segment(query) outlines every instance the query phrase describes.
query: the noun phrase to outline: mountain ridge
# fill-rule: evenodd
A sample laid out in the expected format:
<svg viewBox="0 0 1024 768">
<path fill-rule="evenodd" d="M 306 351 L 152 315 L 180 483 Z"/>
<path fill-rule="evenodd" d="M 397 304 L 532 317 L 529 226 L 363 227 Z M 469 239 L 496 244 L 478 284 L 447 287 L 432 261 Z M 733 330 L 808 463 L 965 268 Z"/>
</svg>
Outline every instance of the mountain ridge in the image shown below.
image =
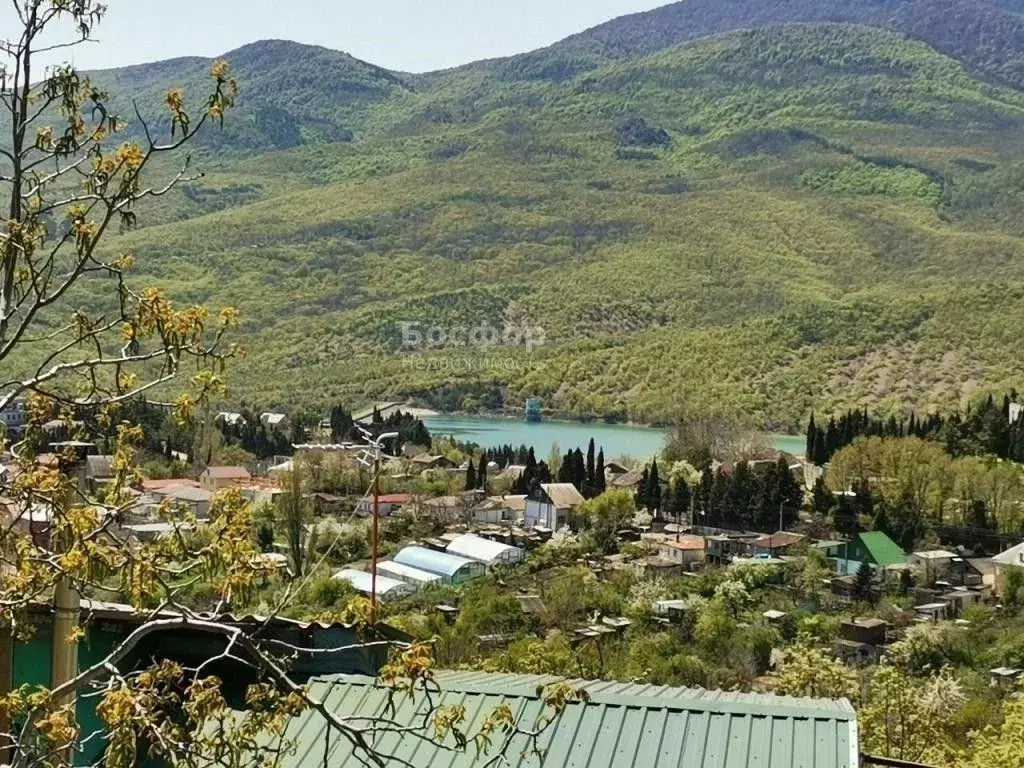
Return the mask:
<svg viewBox="0 0 1024 768">
<path fill-rule="evenodd" d="M 796 428 L 810 409 L 869 407 L 880 412 L 955 406 L 977 389 L 1024 389 L 1024 365 L 1013 353 L 1024 330 L 1024 146 L 1024 93 L 901 31 L 857 24 L 805 21 L 720 32 L 624 59 L 590 53 L 592 67 L 568 79 L 559 78 L 560 55 L 490 62 L 423 77 L 389 73 L 340 53 L 283 41 L 256 43 L 233 56 L 243 92 L 223 131 L 209 130 L 198 147 L 196 164 L 206 175 L 140 210 L 140 228 L 113 238 L 109 247 L 140 254 L 135 281 L 161 284 L 177 302 L 241 308 L 239 339 L 251 352 L 231 368 L 231 398 L 284 407 L 411 397 L 441 410 L 496 409 L 534 395 L 561 413 L 650 422 L 668 422 L 685 412 L 727 410 L 775 427 Z M 208 82 L 208 60 L 105 76 L 114 91 L 160 106 L 165 88 L 182 86 L 193 99 Z M 403 344 L 402 323 L 428 329 L 502 328 L 513 320 L 543 344 L 487 347 Z M 87 309 L 101 310 L 109 286 L 87 280 L 78 298 Z"/>
</svg>

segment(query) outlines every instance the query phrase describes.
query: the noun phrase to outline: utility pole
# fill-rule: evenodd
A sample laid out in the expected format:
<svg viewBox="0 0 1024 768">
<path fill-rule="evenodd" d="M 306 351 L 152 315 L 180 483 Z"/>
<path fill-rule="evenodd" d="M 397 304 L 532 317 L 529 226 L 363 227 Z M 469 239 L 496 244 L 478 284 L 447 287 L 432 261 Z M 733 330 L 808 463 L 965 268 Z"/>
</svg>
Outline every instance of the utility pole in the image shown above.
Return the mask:
<svg viewBox="0 0 1024 768">
<path fill-rule="evenodd" d="M 380 458 L 383 451 L 382 447 L 384 440 L 395 439 L 399 436 L 398 432 L 385 433 L 375 437 L 367 430 L 362 427 L 356 426 L 367 441 L 367 447 L 356 461 L 365 466 L 372 466 L 373 470 L 373 506 L 371 544 L 371 595 L 370 624 L 375 626 L 377 618 L 377 569 L 379 542 L 379 530 Z"/>
<path fill-rule="evenodd" d="M 73 638 L 79 626 L 81 597 L 67 574 L 60 574 L 55 581 L 53 602 L 54 610 L 51 644 L 51 689 L 55 689 L 74 679 L 78 674 L 78 644 Z M 66 538 L 69 534 L 65 532 L 50 540 L 50 546 L 55 553 L 65 552 L 70 544 Z M 72 687 L 65 696 L 55 702 L 59 706 L 68 706 L 74 708 L 77 695 Z M 81 482 L 81 464 L 84 460 L 84 456 L 76 455 L 74 467 L 68 467 L 62 458 L 62 471 L 74 471 Z M 69 488 L 63 495 L 63 515 L 70 511 L 75 491 Z M 74 753 L 74 747 L 69 745 L 63 753 L 66 760 L 71 763 Z M 56 519 L 51 519 L 48 535 L 52 535 L 52 527 Z M 30 508 L 27 513 L 31 517 L 34 511 Z"/>
<path fill-rule="evenodd" d="M 371 625 L 376 626 L 377 577 L 379 521 L 380 459 L 379 451 L 377 451 L 374 460 L 374 470 L 373 491 L 374 495 L 373 508 L 371 554 Z"/>
</svg>

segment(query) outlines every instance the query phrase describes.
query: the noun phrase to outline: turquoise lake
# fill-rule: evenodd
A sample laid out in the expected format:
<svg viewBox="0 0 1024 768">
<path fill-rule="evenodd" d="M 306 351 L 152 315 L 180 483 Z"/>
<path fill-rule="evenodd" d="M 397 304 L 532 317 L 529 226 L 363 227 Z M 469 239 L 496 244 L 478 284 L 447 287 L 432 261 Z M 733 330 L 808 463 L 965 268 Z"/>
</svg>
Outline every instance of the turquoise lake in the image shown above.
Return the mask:
<svg viewBox="0 0 1024 768">
<path fill-rule="evenodd" d="M 584 451 L 591 436 L 609 459 L 624 456 L 639 458 L 649 456 L 662 448 L 667 430 L 649 427 L 607 424 L 600 422 L 583 423 L 579 422 L 547 421 L 532 423 L 520 420 L 481 416 L 456 416 L 442 415 L 423 418 L 424 423 L 432 434 L 438 436 L 452 436 L 461 441 L 476 443 L 486 448 L 509 444 L 515 447 L 522 445 L 532 446 L 538 459 L 547 457 L 553 444 L 557 443 L 562 452 L 579 447 Z M 771 442 L 775 448 L 799 455 L 805 450 L 803 436 L 771 435 Z"/>
</svg>

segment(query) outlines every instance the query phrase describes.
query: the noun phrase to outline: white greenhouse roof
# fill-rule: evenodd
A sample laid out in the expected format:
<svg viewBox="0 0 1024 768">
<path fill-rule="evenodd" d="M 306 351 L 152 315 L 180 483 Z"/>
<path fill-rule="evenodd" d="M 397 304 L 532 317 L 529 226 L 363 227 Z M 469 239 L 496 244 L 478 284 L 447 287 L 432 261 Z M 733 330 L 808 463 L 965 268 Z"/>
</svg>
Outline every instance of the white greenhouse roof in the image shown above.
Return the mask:
<svg viewBox="0 0 1024 768">
<path fill-rule="evenodd" d="M 377 596 L 381 598 L 388 597 L 396 597 L 415 593 L 415 588 L 401 581 L 378 575 L 376 581 Z M 372 588 L 372 581 L 371 574 L 366 572 L 352 569 L 344 569 L 334 574 L 333 578 L 350 582 L 357 591 L 366 594 L 371 594 Z"/>
<path fill-rule="evenodd" d="M 378 574 L 383 576 L 408 582 L 413 581 L 423 584 L 435 583 L 441 580 L 442 576 L 414 567 L 392 561 L 384 561 L 378 563 L 377 568 Z"/>
<path fill-rule="evenodd" d="M 436 551 L 416 546 L 408 546 L 399 551 L 394 557 L 394 561 L 420 569 L 451 578 L 457 573 L 468 566 L 474 566 L 466 569 L 471 572 L 477 572 L 482 570 L 482 565 L 475 561 L 449 553 Z"/>
<path fill-rule="evenodd" d="M 484 562 L 489 564 L 500 560 L 509 561 L 516 561 L 522 558 L 523 553 L 519 548 L 486 539 L 474 534 L 467 533 L 459 536 L 449 543 L 446 549 L 448 553 Z"/>
</svg>

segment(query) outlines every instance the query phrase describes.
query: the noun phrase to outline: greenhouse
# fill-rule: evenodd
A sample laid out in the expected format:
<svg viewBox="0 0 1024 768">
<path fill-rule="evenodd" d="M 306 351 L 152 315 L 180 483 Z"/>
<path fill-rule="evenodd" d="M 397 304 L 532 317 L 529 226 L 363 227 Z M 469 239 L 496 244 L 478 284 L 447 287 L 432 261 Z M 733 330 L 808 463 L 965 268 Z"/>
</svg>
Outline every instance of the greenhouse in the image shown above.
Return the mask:
<svg viewBox="0 0 1024 768">
<path fill-rule="evenodd" d="M 519 548 L 483 538 L 474 534 L 467 533 L 456 538 L 446 548 L 448 553 L 478 561 L 490 566 L 495 563 L 509 564 L 520 562 L 524 556 L 523 550 Z"/>
<path fill-rule="evenodd" d="M 486 569 L 483 563 L 444 552 L 437 551 L 415 546 L 410 546 L 402 549 L 393 558 L 394 562 L 440 575 L 445 583 L 460 584 L 478 577 L 484 574 Z"/>
<path fill-rule="evenodd" d="M 401 581 L 414 587 L 420 589 L 430 584 L 436 584 L 442 582 L 442 576 L 422 569 L 391 561 L 384 561 L 377 564 L 377 571 L 378 575 Z"/>
<path fill-rule="evenodd" d="M 376 581 L 377 600 L 390 600 L 410 595 L 416 593 L 416 588 L 399 580 L 378 575 Z M 370 595 L 372 591 L 372 581 L 371 574 L 366 572 L 352 569 L 344 569 L 334 574 L 333 578 L 336 579 L 349 581 L 356 590 L 366 595 Z"/>
</svg>

